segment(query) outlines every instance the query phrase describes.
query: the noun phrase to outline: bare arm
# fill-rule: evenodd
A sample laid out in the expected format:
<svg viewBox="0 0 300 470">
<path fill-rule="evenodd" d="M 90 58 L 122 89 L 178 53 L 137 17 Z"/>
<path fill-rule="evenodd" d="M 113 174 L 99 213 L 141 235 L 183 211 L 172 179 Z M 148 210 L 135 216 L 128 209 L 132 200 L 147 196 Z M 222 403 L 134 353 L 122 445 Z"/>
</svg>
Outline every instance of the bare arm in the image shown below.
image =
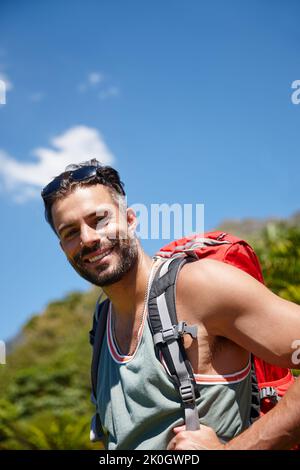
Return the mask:
<svg viewBox="0 0 300 470">
<path fill-rule="evenodd" d="M 200 319 L 207 327 L 210 333 L 226 337 L 270 363 L 276 364 L 283 367 L 296 367 L 292 359 L 294 350 L 292 345 L 295 341 L 300 339 L 300 307 L 277 296 L 260 283 L 245 273 L 231 266 L 211 260 L 205 260 L 205 262 L 191 263 L 185 276 L 182 276 L 182 288 L 187 289 L 190 285 L 189 296 L 189 305 L 196 319 L 198 314 Z M 214 449 L 234 450 L 243 449 L 286 449 L 300 442 L 300 380 L 297 380 L 277 406 L 246 431 L 225 445 L 220 442 L 212 429 L 202 425 L 200 431 L 185 431 L 184 426 L 174 429 L 175 437 L 169 442 L 168 450 L 178 450 L 193 449 L 197 450 Z"/>
<path fill-rule="evenodd" d="M 186 265 L 185 272 L 181 277 L 181 287 L 185 292 L 189 292 L 188 301 L 189 310 L 193 312 L 194 319 L 203 322 L 210 334 L 226 337 L 242 347 L 268 362 L 283 367 L 298 367 L 293 361 L 294 343 L 300 339 L 300 306 L 280 298 L 259 282 L 246 273 L 230 265 L 213 260 L 203 260 Z"/>
<path fill-rule="evenodd" d="M 205 450 L 209 449 L 226 450 L 273 450 L 288 449 L 300 443 L 300 380 L 298 379 L 276 406 L 264 416 L 258 420 L 247 430 L 226 444 L 221 444 L 215 433 L 211 428 L 204 426 L 198 431 L 185 431 L 184 426 L 173 429 L 176 435 L 170 442 L 168 446 L 168 450 Z"/>
<path fill-rule="evenodd" d="M 229 450 L 248 449 L 256 449 L 260 450 L 275 449 L 288 449 L 295 445 L 300 443 L 300 380 L 297 380 L 287 393 L 273 409 L 263 417 L 256 422 L 245 432 L 227 444 L 225 448 Z"/>
</svg>

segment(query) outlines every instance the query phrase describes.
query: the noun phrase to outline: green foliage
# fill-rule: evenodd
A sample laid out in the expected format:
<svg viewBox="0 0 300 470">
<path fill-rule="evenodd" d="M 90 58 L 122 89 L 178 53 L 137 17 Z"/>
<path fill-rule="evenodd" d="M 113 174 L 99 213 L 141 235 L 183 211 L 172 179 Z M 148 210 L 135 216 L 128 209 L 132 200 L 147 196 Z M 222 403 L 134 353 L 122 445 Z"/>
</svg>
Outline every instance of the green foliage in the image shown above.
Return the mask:
<svg viewBox="0 0 300 470">
<path fill-rule="evenodd" d="M 266 226 L 262 231 L 260 240 L 256 243 L 255 248 L 261 263 L 266 284 L 274 293 L 287 300 L 300 304 L 300 225 L 292 225 L 282 222 L 277 224 L 271 223 Z M 300 370 L 292 370 L 295 376 L 300 376 Z"/>
<path fill-rule="evenodd" d="M 255 248 L 262 264 L 264 277 L 267 285 L 272 291 L 286 299 L 300 304 L 300 226 L 288 226 L 283 223 L 278 224 L 270 224 L 263 230 L 261 239 Z"/>
<path fill-rule="evenodd" d="M 92 316 L 99 290 L 93 289 L 86 293 L 73 292 L 62 300 L 50 303 L 42 314 L 33 316 L 24 327 L 20 337 L 7 358 L 7 364 L 0 366 L 0 429 L 0 449 L 100 449 L 100 445 L 89 443 L 89 426 L 93 408 L 90 402 L 90 370 L 91 350 L 88 340 L 88 332 L 91 326 Z M 271 223 L 256 232 L 251 231 L 251 236 L 245 238 L 252 243 L 260 259 L 267 286 L 283 298 L 300 303 L 300 224 L 295 225 L 280 223 Z M 231 230 L 232 233 L 245 232 L 245 227 L 240 227 L 241 230 Z M 248 220 L 246 228 L 250 227 Z"/>
<path fill-rule="evenodd" d="M 0 450 L 15 449 L 13 450 L 26 449 L 34 450 L 41 449 L 55 449 L 60 450 L 69 449 L 73 450 L 82 449 L 94 449 L 93 445 L 88 442 L 89 428 L 90 423 L 89 416 L 74 414 L 68 411 L 60 413 L 41 412 L 34 415 L 31 420 L 21 418 L 18 408 L 3 400 L 0 403 L 1 408 L 0 417 Z M 52 404 L 46 404 L 46 409 L 51 409 Z"/>
<path fill-rule="evenodd" d="M 42 315 L 35 315 L 23 328 L 22 337 L 7 358 L 7 364 L 0 367 L 0 396 L 4 398 L 0 402 L 0 449 L 96 449 L 102 446 L 89 442 L 89 428 L 93 407 L 90 403 L 90 371 L 91 349 L 88 340 L 88 334 L 91 324 L 94 306 L 99 293 L 94 289 L 86 293 L 72 293 L 61 301 L 50 303 Z"/>
</svg>

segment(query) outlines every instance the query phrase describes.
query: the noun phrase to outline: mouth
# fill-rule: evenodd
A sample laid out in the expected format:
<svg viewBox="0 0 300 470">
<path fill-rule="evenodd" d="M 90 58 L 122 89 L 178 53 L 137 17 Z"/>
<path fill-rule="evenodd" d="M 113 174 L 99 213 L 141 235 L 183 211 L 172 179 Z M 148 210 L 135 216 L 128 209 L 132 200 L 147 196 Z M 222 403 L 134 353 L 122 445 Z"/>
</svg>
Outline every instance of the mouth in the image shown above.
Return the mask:
<svg viewBox="0 0 300 470">
<path fill-rule="evenodd" d="M 84 260 L 84 263 L 90 265 L 94 265 L 99 263 L 105 258 L 111 254 L 113 250 L 113 247 L 104 251 L 99 250 L 96 252 L 91 255 L 93 256 L 86 256 Z"/>
</svg>

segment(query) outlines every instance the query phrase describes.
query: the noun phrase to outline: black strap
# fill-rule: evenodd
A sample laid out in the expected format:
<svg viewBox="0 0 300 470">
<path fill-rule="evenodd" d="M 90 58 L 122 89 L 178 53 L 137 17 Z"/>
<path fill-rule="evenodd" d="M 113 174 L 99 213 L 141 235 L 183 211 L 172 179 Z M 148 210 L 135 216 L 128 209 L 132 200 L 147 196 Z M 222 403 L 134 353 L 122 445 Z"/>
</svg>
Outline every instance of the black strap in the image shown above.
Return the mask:
<svg viewBox="0 0 300 470">
<path fill-rule="evenodd" d="M 195 257 L 184 256 L 168 259 L 161 265 L 156 274 L 152 283 L 149 295 L 148 306 L 149 315 L 148 318 L 150 327 L 156 347 L 163 357 L 169 371 L 178 389 L 184 410 L 186 428 L 189 430 L 195 430 L 199 428 L 199 419 L 196 404 L 196 397 L 199 394 L 197 390 L 192 367 L 185 350 L 182 339 L 183 334 L 187 333 L 196 338 L 197 326 L 190 327 L 184 322 L 178 323 L 176 309 L 175 293 L 177 276 L 182 266 L 188 262 L 195 261 Z"/>
<path fill-rule="evenodd" d="M 251 355 L 251 399 L 250 418 L 250 422 L 251 424 L 255 421 L 260 417 L 260 411 L 261 403 L 260 390 L 258 384 L 255 368 L 254 357 L 252 353 Z"/>
<path fill-rule="evenodd" d="M 106 299 L 100 304 L 97 302 L 96 308 L 93 320 L 93 329 L 89 332 L 90 336 L 90 342 L 93 347 L 93 352 L 91 368 L 91 373 L 92 391 L 93 397 L 96 401 L 97 392 L 98 372 L 98 367 L 101 349 L 106 329 L 107 319 L 109 307 L 109 299 Z"/>
<path fill-rule="evenodd" d="M 97 394 L 98 372 L 98 367 L 102 345 L 106 329 L 107 319 L 109 308 L 109 299 L 104 300 L 101 304 L 102 294 L 96 304 L 93 320 L 93 325 L 92 329 L 89 333 L 90 339 L 90 343 L 93 347 L 93 351 L 91 367 L 91 377 L 92 389 L 91 400 L 96 408 L 96 412 L 91 421 L 90 436 L 90 441 L 95 442 L 104 439 L 104 434 L 99 414 L 97 411 Z"/>
</svg>

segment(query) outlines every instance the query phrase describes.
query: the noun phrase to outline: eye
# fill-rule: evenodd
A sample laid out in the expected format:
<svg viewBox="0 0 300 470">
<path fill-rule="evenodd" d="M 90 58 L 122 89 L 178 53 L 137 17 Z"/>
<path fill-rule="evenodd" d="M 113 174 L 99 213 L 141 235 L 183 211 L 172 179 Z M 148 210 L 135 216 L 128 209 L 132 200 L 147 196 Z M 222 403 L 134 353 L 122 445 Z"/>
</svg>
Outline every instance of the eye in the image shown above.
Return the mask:
<svg viewBox="0 0 300 470">
<path fill-rule="evenodd" d="M 96 225 L 100 223 L 102 223 L 108 221 L 108 217 L 109 215 L 108 211 L 105 211 L 104 214 L 97 216 L 96 215 L 95 221 Z"/>
<path fill-rule="evenodd" d="M 78 230 L 74 228 L 74 229 L 69 230 L 68 232 L 63 235 L 63 239 L 66 240 L 70 240 L 76 236 L 77 233 L 78 235 Z"/>
</svg>

